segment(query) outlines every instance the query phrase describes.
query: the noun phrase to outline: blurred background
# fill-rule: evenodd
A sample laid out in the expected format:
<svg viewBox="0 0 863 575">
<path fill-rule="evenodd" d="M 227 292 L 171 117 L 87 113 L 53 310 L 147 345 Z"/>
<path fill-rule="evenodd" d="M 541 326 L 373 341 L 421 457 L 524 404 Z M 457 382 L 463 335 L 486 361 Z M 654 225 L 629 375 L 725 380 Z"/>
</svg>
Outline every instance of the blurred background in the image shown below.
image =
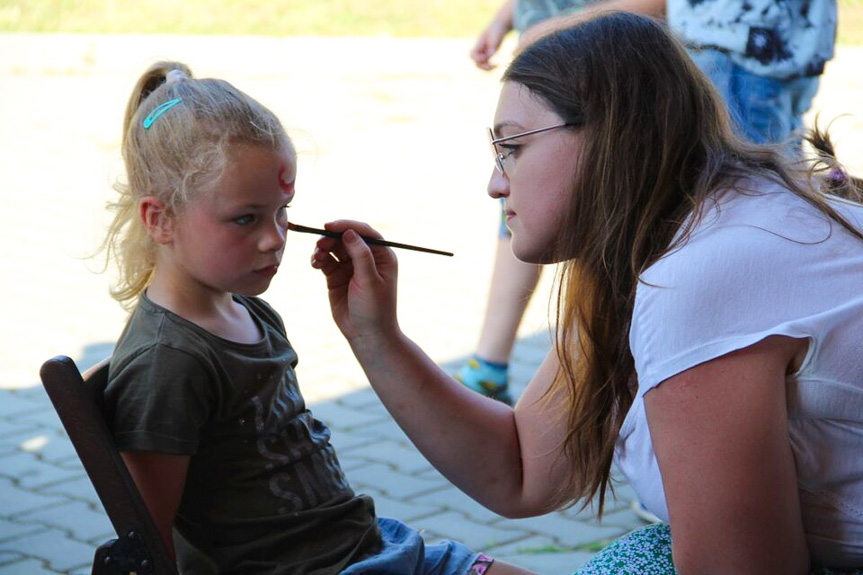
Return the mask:
<svg viewBox="0 0 863 575">
<path fill-rule="evenodd" d="M 371 36 L 414 37 L 470 37 L 477 33 L 500 5 L 499 0 L 478 0 L 471 2 L 456 0 L 278 0 L 266 2 L 249 2 L 245 0 L 139 0 L 135 2 L 115 0 L 1 0 L 0 5 L 0 32 L 62 32 L 124 34 L 133 33 L 156 34 L 217 34 L 283 36 Z M 838 43 L 863 45 L 863 0 L 838 0 L 840 15 Z"/>
<path fill-rule="evenodd" d="M 88 573 L 92 551 L 111 531 L 38 380 L 39 365 L 56 354 L 70 355 L 82 368 L 108 355 L 127 315 L 107 294 L 113 274 L 95 257 L 110 215 L 104 210 L 123 171 L 119 153 L 124 108 L 136 79 L 156 59 L 187 62 L 197 77 L 222 77 L 272 109 L 286 125 L 299 153 L 297 194 L 289 216 L 295 222 L 316 227 L 342 216 L 371 222 L 389 239 L 455 252 L 454 258 L 400 251 L 400 319 L 403 329 L 439 363 L 452 370 L 474 350 L 483 316 L 500 211 L 484 192 L 492 166 L 485 129 L 494 115 L 501 69 L 479 71 L 467 55 L 476 37 L 503 0 L 281 0 L 253 2 L 236 0 L 0 0 L 0 191 L 3 211 L 0 249 L 0 574 Z M 311 409 L 331 426 L 345 469 L 355 486 L 374 495 L 382 513 L 408 520 L 428 537 L 449 536 L 546 574 L 569 573 L 611 538 L 642 524 L 629 508 L 632 495 L 624 484 L 601 526 L 590 514 L 570 510 L 533 519 L 505 521 L 472 502 L 448 485 L 411 447 L 380 406 L 330 316 L 323 278 L 308 265 L 315 237 L 290 233 L 282 267 L 265 296 L 282 314 L 299 357 L 298 376 Z M 830 126 L 840 158 L 858 176 L 863 174 L 863 0 L 841 0 L 837 56 L 828 65 L 808 121 Z M 513 386 L 519 393 L 548 348 L 548 306 L 553 274 L 546 272 L 522 324 L 513 358 Z M 497 61 L 505 65 L 516 42 L 511 35 Z"/>
<path fill-rule="evenodd" d="M 86 258 L 98 248 L 107 219 L 104 207 L 121 172 L 119 149 L 122 115 L 130 89 L 141 72 L 156 59 L 179 59 L 189 64 L 197 76 L 223 77 L 273 109 L 288 127 L 300 154 L 299 187 L 291 218 L 313 227 L 340 216 L 368 220 L 393 239 L 457 252 L 455 259 L 402 254 L 401 315 L 409 333 L 427 333 L 430 321 L 447 328 L 446 336 L 421 341 L 435 358 L 454 359 L 471 352 L 479 332 L 495 240 L 496 208 L 484 193 L 490 165 L 484 131 L 494 112 L 501 68 L 488 73 L 475 69 L 467 55 L 474 39 L 499 7 L 502 0 L 274 0 L 263 2 L 231 0 L 0 0 L 0 180 L 7 216 L 0 248 L 4 270 L 0 296 L 7 309 L 0 341 L 0 388 L 35 386 L 36 367 L 48 356 L 111 343 L 121 328 L 126 315 L 107 295 L 111 274 L 97 275 L 101 261 Z M 863 49 L 863 0 L 839 0 L 838 57 L 828 65 L 810 119 L 831 127 L 841 159 L 855 172 L 863 172 L 859 134 L 863 134 L 863 80 L 856 66 Z M 322 280 L 306 264 L 314 238 L 294 235 L 288 243 L 289 268 L 284 265 L 267 296 L 294 326 L 312 353 L 344 345 L 330 320 Z M 521 328 L 528 335 L 546 328 L 548 273 Z M 506 64 L 516 41 L 512 33 L 496 61 Z M 354 372 L 350 385 L 362 384 L 362 375 Z"/>
</svg>

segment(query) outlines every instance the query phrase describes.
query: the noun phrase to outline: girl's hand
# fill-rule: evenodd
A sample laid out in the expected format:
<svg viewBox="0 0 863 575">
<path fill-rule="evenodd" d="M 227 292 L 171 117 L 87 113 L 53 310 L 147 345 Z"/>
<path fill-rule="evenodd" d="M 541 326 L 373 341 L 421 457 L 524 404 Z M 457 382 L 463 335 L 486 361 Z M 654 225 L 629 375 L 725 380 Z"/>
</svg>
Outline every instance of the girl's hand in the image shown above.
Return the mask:
<svg viewBox="0 0 863 575">
<path fill-rule="evenodd" d="M 399 331 L 396 313 L 397 271 L 397 260 L 391 249 L 384 246 L 369 246 L 358 236 L 383 237 L 366 223 L 347 220 L 339 220 L 324 225 L 327 230 L 344 233 L 341 238 L 321 238 L 312 257 L 312 266 L 322 271 L 326 277 L 332 314 L 338 327 L 349 342 L 362 337 L 374 337 L 392 335 Z"/>
</svg>

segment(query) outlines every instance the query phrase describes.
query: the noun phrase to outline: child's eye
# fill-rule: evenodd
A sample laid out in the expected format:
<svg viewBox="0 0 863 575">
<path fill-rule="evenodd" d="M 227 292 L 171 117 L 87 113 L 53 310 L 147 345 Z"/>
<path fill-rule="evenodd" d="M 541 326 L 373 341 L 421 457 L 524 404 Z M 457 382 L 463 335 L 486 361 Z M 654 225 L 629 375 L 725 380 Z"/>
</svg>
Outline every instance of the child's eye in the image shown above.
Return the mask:
<svg viewBox="0 0 863 575">
<path fill-rule="evenodd" d="M 233 219 L 234 223 L 241 226 L 246 226 L 254 222 L 254 215 L 244 215 Z"/>
<path fill-rule="evenodd" d="M 276 217 L 278 222 L 283 223 L 287 223 L 287 209 L 290 208 L 290 204 L 287 204 L 280 207 L 277 213 Z"/>
</svg>

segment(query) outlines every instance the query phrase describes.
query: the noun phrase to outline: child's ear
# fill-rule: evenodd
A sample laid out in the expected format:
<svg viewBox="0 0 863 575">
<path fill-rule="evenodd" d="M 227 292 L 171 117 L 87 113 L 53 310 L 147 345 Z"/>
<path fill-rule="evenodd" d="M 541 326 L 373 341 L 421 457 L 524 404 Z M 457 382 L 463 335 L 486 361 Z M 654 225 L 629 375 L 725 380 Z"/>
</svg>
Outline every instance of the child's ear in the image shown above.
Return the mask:
<svg viewBox="0 0 863 575">
<path fill-rule="evenodd" d="M 139 215 L 143 224 L 149 235 L 156 243 L 164 245 L 170 243 L 172 239 L 173 223 L 173 215 L 165 202 L 158 198 L 153 196 L 146 196 L 139 201 Z"/>
</svg>

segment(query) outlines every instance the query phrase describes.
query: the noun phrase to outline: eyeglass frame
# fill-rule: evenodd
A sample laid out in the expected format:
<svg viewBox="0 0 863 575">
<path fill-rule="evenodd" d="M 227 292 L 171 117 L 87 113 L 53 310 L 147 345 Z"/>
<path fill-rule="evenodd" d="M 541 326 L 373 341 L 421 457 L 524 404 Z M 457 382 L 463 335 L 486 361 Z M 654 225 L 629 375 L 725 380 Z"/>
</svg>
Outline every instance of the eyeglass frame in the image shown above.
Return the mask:
<svg viewBox="0 0 863 575">
<path fill-rule="evenodd" d="M 565 127 L 575 127 L 577 124 L 570 122 L 566 122 L 561 124 L 536 129 L 527 131 L 513 135 L 499 138 L 495 138 L 494 132 L 493 128 L 487 128 L 496 168 L 502 175 L 506 175 L 504 162 L 507 156 L 497 150 L 497 144 L 522 137 L 541 133 Z"/>
</svg>

